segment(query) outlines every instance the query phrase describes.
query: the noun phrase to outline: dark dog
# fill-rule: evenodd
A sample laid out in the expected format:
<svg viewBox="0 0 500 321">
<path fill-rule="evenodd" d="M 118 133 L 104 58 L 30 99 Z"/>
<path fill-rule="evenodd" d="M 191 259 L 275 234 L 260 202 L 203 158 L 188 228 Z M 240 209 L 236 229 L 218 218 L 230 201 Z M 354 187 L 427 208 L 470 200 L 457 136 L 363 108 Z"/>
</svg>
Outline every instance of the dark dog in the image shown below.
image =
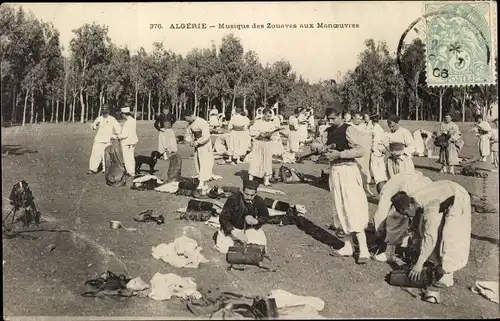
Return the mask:
<svg viewBox="0 0 500 321">
<path fill-rule="evenodd" d="M 142 165 L 144 164 L 149 165 L 150 169 L 149 172 L 152 176 L 153 175 L 155 171 L 155 167 L 158 159 L 161 158 L 162 154 L 161 153 L 157 151 L 153 151 L 149 157 L 147 156 L 139 155 L 135 157 L 136 166 L 135 168 L 136 174 L 138 174 Z"/>
</svg>

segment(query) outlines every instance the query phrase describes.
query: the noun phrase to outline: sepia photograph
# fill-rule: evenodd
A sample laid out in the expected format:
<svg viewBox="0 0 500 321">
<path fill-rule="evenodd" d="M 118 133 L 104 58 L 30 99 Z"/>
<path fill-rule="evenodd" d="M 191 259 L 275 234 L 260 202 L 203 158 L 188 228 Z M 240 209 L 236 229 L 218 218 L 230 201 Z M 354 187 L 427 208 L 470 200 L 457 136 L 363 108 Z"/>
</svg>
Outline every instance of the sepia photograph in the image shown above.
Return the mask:
<svg viewBox="0 0 500 321">
<path fill-rule="evenodd" d="M 499 319 L 499 243 L 498 62 L 497 2 L 491 1 L 244 1 L 238 2 L 55 3 L 15 2 L 0 4 L 2 232 L 3 320 L 332 319 L 420 318 Z"/>
</svg>

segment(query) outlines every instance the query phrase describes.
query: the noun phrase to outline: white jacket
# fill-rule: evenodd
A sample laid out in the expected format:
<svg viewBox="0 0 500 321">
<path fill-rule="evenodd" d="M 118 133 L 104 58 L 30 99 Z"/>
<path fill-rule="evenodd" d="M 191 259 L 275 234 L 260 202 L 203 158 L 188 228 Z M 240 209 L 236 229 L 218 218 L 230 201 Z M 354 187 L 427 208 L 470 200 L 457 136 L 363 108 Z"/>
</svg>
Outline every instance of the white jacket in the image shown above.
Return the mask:
<svg viewBox="0 0 500 321">
<path fill-rule="evenodd" d="M 138 140 L 138 138 L 136 128 L 136 120 L 132 117 L 128 117 L 126 121 L 123 126 L 122 130 L 119 136 L 117 137 L 121 140 L 121 144 L 126 145 L 132 145 L 137 144 Z"/>
<path fill-rule="evenodd" d="M 117 120 L 113 116 L 109 115 L 106 118 L 101 116 L 97 117 L 95 121 L 93 122 L 92 127 L 93 131 L 97 129 L 97 133 L 95 137 L 94 142 L 99 143 L 110 143 L 110 140 L 113 135 L 120 133 L 121 127 Z"/>
</svg>

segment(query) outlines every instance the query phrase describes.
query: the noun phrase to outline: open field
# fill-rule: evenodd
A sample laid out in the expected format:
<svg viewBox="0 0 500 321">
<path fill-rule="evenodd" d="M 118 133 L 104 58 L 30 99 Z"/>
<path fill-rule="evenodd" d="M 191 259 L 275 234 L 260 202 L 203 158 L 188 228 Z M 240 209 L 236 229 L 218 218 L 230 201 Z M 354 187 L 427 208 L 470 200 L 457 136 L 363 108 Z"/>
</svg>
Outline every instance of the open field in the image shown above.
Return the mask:
<svg viewBox="0 0 500 321">
<path fill-rule="evenodd" d="M 2 186 L 4 207 L 13 184 L 24 179 L 30 184 L 38 206 L 47 221 L 42 225 L 46 229 L 72 230 L 69 232 L 35 232 L 36 240 L 17 238 L 3 241 L 4 261 L 4 315 L 155 316 L 170 316 L 187 317 L 192 316 L 178 300 L 159 302 L 147 298 L 97 299 L 79 297 L 86 279 L 97 277 L 102 271 L 125 272 L 131 277 L 141 276 L 147 283 L 156 272 L 193 276 L 200 288 L 218 287 L 245 294 L 265 294 L 270 290 L 280 288 L 295 294 L 321 297 L 326 303 L 322 316 L 339 318 L 366 317 L 451 318 L 499 318 L 498 306 L 469 290 L 476 280 L 498 280 L 498 230 L 498 214 L 473 214 L 471 249 L 468 266 L 456 274 L 456 286 L 441 292 L 442 305 L 433 305 L 412 297 L 398 288 L 389 286 L 383 279 L 390 269 L 386 263 L 372 261 L 364 266 L 357 266 L 353 259 L 336 259 L 329 256 L 330 247 L 294 226 L 264 226 L 268 241 L 272 264 L 278 268 L 277 273 L 258 273 L 250 268 L 245 271 L 226 271 L 225 257 L 213 249 L 212 235 L 216 230 L 201 223 L 178 220 L 177 208 L 186 206 L 189 198 L 150 191 L 139 192 L 124 188 L 107 187 L 102 175 L 86 176 L 94 133 L 88 124 L 44 124 L 25 127 L 2 128 L 2 155 L 8 148 L 9 152 L 2 160 Z M 210 262 L 195 269 L 177 269 L 151 257 L 151 247 L 172 241 L 184 232 L 203 246 L 203 253 Z M 305 184 L 290 185 L 276 184 L 272 187 L 285 192 L 279 199 L 305 205 L 308 210 L 308 218 L 321 228 L 331 221 L 331 198 L 327 190 Z M 483 179 L 439 174 L 435 160 L 415 158 L 415 165 L 432 179 L 449 179 L 461 183 L 471 192 L 480 195 L 484 194 Z M 138 122 L 139 141 L 136 153 L 148 154 L 157 147 L 157 135 L 151 122 Z M 241 186 L 241 179 L 235 173 L 248 168 L 244 165 L 215 165 L 213 173 L 224 177 L 220 184 Z M 147 209 L 165 216 L 166 224 L 137 223 L 132 220 L 133 216 Z M 476 138 L 468 131 L 473 124 L 459 124 L 467 142 L 461 156 L 471 157 L 476 155 Z M 183 177 L 194 175 L 194 162 L 188 158 L 193 150 L 185 145 L 179 145 L 183 161 Z M 486 193 L 491 201 L 498 205 L 498 174 L 490 173 Z M 324 165 L 306 163 L 291 166 L 306 174 L 318 176 Z M 419 127 L 435 131 L 436 123 L 401 121 L 403 126 L 413 131 Z M 125 226 L 139 228 L 134 232 L 108 229 L 111 219 L 122 221 Z M 157 168 L 159 177 L 166 176 L 167 162 L 159 161 Z M 51 242 L 57 246 L 53 252 L 41 256 L 42 250 Z M 371 215 L 375 210 L 375 204 L 370 204 Z"/>
</svg>

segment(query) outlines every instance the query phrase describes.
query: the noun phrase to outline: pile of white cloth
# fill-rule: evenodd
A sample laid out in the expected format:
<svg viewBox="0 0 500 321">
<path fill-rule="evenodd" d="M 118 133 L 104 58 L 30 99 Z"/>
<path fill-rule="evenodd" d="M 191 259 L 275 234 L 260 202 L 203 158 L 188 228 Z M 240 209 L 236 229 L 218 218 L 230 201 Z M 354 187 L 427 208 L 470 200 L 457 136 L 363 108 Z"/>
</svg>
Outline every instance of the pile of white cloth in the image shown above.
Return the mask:
<svg viewBox="0 0 500 321">
<path fill-rule="evenodd" d="M 283 290 L 279 289 L 270 291 L 269 298 L 274 298 L 278 309 L 279 319 L 326 319 L 317 313 L 322 310 L 323 310 L 325 305 L 324 301 L 319 298 L 310 296 L 299 296 Z"/>
<path fill-rule="evenodd" d="M 497 303 L 498 305 L 499 301 L 499 283 L 495 281 L 476 281 L 475 286 L 471 288 L 472 292 L 480 294 L 491 301 Z"/>
<path fill-rule="evenodd" d="M 156 259 L 161 259 L 165 262 L 175 267 L 179 268 L 183 267 L 190 268 L 197 268 L 200 263 L 207 263 L 208 261 L 201 253 L 202 247 L 198 245 L 196 241 L 186 236 L 182 236 L 177 238 L 172 242 L 168 244 L 162 243 L 155 247 L 152 247 L 152 256 Z"/>
<path fill-rule="evenodd" d="M 192 277 L 181 277 L 175 274 L 171 273 L 166 274 L 156 273 L 150 281 L 151 285 L 151 291 L 148 296 L 152 299 L 159 301 L 168 300 L 173 296 L 178 297 L 185 299 L 192 298 L 197 299 L 201 299 L 202 295 L 197 289 L 197 285 Z"/>
<path fill-rule="evenodd" d="M 146 174 L 147 175 L 140 176 L 132 180 L 134 181 L 131 182 L 136 183 L 140 183 L 148 181 L 152 179 L 155 179 L 158 185 L 159 184 L 164 184 L 164 182 L 160 179 L 154 175 Z"/>
<path fill-rule="evenodd" d="M 163 192 L 167 193 L 174 194 L 178 191 L 179 187 L 179 182 L 174 181 L 166 184 L 164 184 L 155 188 L 154 190 L 159 192 Z"/>
</svg>

